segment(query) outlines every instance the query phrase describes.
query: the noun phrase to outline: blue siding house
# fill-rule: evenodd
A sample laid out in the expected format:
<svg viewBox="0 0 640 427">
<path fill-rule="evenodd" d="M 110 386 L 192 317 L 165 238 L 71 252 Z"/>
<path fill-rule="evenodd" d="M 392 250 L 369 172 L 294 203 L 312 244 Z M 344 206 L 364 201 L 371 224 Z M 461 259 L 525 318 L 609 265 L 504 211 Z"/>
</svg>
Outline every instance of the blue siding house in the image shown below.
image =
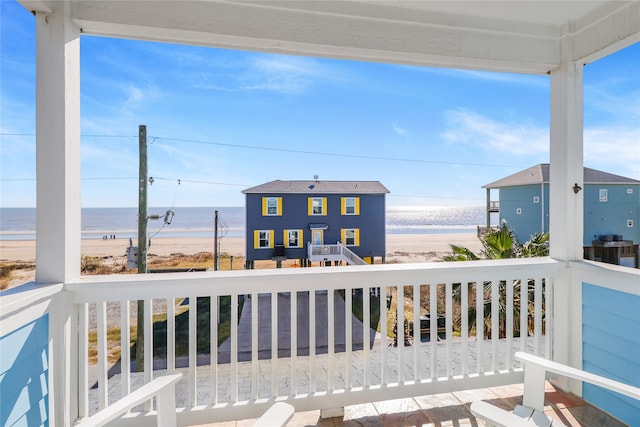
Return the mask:
<svg viewBox="0 0 640 427">
<path fill-rule="evenodd" d="M 636 247 L 640 241 L 640 181 L 584 167 L 584 200 L 584 225 L 583 244 L 586 249 L 592 247 L 594 241 L 598 241 L 603 236 L 619 236 L 619 240 L 623 240 Z M 487 191 L 487 207 L 498 207 L 500 222 L 505 221 L 516 232 L 519 242 L 526 242 L 534 233 L 549 232 L 549 164 L 539 164 L 502 179 L 483 186 Z M 491 190 L 499 190 L 499 203 L 491 202 Z"/>
<path fill-rule="evenodd" d="M 310 265 L 314 260 L 327 264 L 345 262 L 352 265 L 365 262 L 373 263 L 376 257 L 381 257 L 383 263 L 386 251 L 385 228 L 385 197 L 389 190 L 377 181 L 336 181 L 302 180 L 289 181 L 275 180 L 243 191 L 246 197 L 246 268 L 253 268 L 255 260 L 273 260 L 279 262 L 285 259 L 299 259 L 302 266 Z"/>
</svg>

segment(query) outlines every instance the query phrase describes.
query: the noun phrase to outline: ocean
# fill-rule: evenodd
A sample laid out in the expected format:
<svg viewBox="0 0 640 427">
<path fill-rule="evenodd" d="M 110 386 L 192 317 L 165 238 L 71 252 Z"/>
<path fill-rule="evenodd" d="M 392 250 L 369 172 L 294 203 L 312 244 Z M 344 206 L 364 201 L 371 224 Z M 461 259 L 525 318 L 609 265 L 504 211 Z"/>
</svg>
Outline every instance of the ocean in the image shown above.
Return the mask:
<svg viewBox="0 0 640 427">
<path fill-rule="evenodd" d="M 475 232 L 477 226 L 486 224 L 486 212 L 484 207 L 445 207 L 423 206 L 386 206 L 386 230 L 388 234 L 431 234 Z M 218 211 L 220 237 L 242 237 L 245 233 L 245 216 L 244 207 L 222 207 L 218 208 L 196 207 L 172 207 L 174 214 L 170 224 L 164 224 L 163 218 L 169 207 L 148 208 L 148 215 L 158 214 L 161 218 L 157 220 L 148 220 L 148 235 L 152 237 L 205 237 L 213 235 L 214 221 L 214 211 Z M 81 216 L 82 220 L 82 238 L 99 238 L 114 235 L 119 238 L 137 238 L 137 208 L 83 208 Z M 35 239 L 36 223 L 36 215 L 35 208 L 0 208 L 0 240 L 28 240 Z"/>
</svg>

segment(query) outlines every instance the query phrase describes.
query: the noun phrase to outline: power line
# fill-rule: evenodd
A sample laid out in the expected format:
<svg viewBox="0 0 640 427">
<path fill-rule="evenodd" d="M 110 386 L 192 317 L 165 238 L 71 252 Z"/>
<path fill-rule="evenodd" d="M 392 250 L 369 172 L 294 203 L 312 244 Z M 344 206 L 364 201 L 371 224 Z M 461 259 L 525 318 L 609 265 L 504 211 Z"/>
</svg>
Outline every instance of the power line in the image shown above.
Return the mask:
<svg viewBox="0 0 640 427">
<path fill-rule="evenodd" d="M 370 160 L 379 160 L 400 162 L 443 165 L 478 167 L 486 167 L 517 168 L 513 165 L 498 164 L 433 160 L 411 158 L 393 157 L 377 156 L 358 154 L 338 153 L 304 150 L 260 146 L 241 144 L 237 144 L 209 141 L 165 137 L 159 136 L 147 136 L 154 143 L 160 140 L 209 145 L 257 150 L 311 155 Z M 119 138 L 137 138 L 137 136 L 113 135 L 84 134 L 80 137 Z M 23 136 L 31 136 L 36 134 L 0 134 L 0 135 Z"/>
<path fill-rule="evenodd" d="M 155 140 L 163 140 L 208 145 L 212 145 L 239 148 L 278 152 L 285 152 L 299 154 L 305 154 L 347 158 L 355 158 L 371 160 L 379 160 L 405 162 L 433 164 L 482 167 L 497 167 L 514 168 L 514 165 L 489 164 L 443 161 L 420 159 L 363 155 L 356 154 L 334 153 L 314 151 L 257 146 L 240 144 L 234 144 L 217 142 L 182 139 L 175 138 L 155 137 Z"/>
</svg>

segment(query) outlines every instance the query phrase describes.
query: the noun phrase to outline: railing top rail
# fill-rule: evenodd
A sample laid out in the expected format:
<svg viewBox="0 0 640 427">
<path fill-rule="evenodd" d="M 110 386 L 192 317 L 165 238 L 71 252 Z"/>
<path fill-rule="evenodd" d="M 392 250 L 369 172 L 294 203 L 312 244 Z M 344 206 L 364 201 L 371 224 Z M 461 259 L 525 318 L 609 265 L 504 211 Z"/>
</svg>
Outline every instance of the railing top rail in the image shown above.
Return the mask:
<svg viewBox="0 0 640 427">
<path fill-rule="evenodd" d="M 286 269 L 229 271 L 132 275 L 86 276 L 65 285 L 65 289 L 73 292 L 75 302 L 111 301 L 115 299 L 141 299 L 178 297 L 190 295 L 211 295 L 246 294 L 277 291 L 284 292 L 299 290 L 321 290 L 419 284 L 473 282 L 493 280 L 497 277 L 513 278 L 553 277 L 559 268 L 566 264 L 547 258 L 491 261 L 454 262 L 446 263 L 384 264 L 335 267 L 328 269 Z"/>
<path fill-rule="evenodd" d="M 605 287 L 609 289 L 627 293 L 634 295 L 640 295 L 640 269 L 636 269 L 632 268 L 599 262 L 584 260 L 570 263 L 571 268 L 577 269 L 581 274 L 581 281 L 590 284 Z"/>
<path fill-rule="evenodd" d="M 0 336 L 3 336 L 20 326 L 35 320 L 44 314 L 47 313 L 52 302 L 63 290 L 63 284 L 50 284 L 40 285 L 33 283 L 29 283 L 0 293 Z"/>
</svg>

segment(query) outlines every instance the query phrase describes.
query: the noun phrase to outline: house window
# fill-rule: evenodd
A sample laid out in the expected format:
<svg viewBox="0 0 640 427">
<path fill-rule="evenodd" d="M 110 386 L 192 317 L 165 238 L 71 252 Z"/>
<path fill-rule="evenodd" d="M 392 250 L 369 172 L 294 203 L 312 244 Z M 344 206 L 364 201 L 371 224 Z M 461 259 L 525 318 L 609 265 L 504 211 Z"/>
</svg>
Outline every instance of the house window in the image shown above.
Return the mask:
<svg viewBox="0 0 640 427">
<path fill-rule="evenodd" d="M 602 202 L 607 202 L 608 200 L 608 190 L 606 189 L 600 189 L 599 192 L 599 201 Z"/>
<path fill-rule="evenodd" d="M 282 216 L 282 197 L 262 197 L 262 216 Z"/>
<path fill-rule="evenodd" d="M 343 229 L 341 230 L 342 238 L 342 242 L 343 242 L 345 246 L 359 246 L 359 229 Z"/>
<path fill-rule="evenodd" d="M 254 230 L 254 249 L 270 248 L 274 247 L 273 246 L 273 230 Z"/>
<path fill-rule="evenodd" d="M 308 214 L 311 216 L 326 216 L 327 208 L 327 199 L 323 197 L 313 197 L 308 199 Z"/>
<path fill-rule="evenodd" d="M 341 211 L 342 215 L 360 215 L 359 202 L 359 197 L 341 197 Z"/>
<path fill-rule="evenodd" d="M 284 237 L 285 247 L 296 248 L 302 247 L 301 243 L 303 240 L 303 230 L 284 230 Z"/>
</svg>

